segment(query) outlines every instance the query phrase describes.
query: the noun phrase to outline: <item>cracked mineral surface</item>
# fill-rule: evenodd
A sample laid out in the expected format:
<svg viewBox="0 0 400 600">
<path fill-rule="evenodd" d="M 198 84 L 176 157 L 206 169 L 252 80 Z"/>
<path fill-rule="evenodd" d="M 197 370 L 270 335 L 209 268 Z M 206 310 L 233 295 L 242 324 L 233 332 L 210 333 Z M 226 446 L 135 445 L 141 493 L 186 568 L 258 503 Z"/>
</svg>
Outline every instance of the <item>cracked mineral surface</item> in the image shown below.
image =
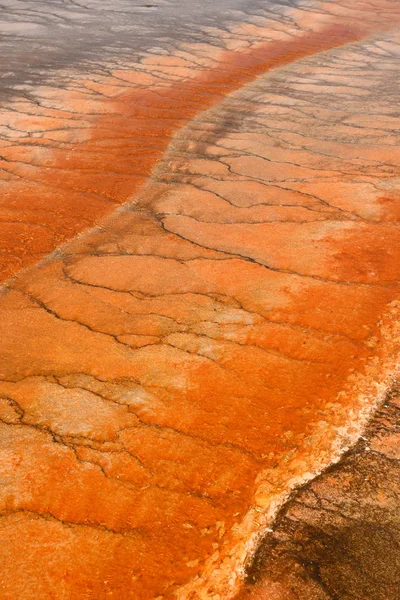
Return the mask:
<svg viewBox="0 0 400 600">
<path fill-rule="evenodd" d="M 400 63 L 400 3 L 389 0 L 226 0 L 195 5 L 176 0 L 158 0 L 153 4 L 127 2 L 5 0 L 1 5 L 0 220 L 0 600 L 228 600 L 232 598 L 265 600 L 395 600 L 399 589 L 398 456 L 398 397 L 394 387 L 399 351 L 400 182 L 399 103 Z"/>
</svg>

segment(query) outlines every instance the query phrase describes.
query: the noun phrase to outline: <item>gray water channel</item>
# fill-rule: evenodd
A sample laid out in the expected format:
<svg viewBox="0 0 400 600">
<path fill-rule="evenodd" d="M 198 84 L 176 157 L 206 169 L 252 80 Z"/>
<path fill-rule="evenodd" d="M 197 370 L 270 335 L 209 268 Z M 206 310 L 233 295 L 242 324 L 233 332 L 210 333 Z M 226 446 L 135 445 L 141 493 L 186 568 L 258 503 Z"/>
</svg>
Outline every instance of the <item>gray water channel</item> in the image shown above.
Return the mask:
<svg viewBox="0 0 400 600">
<path fill-rule="evenodd" d="M 143 52 L 153 49 L 159 53 L 168 53 L 177 42 L 188 41 L 205 41 L 218 44 L 218 39 L 212 36 L 213 28 L 229 27 L 241 21 L 258 23 L 262 17 L 269 16 L 281 22 L 289 18 L 286 9 L 299 2 L 288 0 L 91 0 L 2 0 L 0 4 L 0 99 L 5 99 L 20 93 L 27 94 L 30 88 L 42 84 L 54 75 L 56 71 L 68 67 L 100 69 L 105 60 L 110 64 L 118 64 L 134 59 Z"/>
</svg>

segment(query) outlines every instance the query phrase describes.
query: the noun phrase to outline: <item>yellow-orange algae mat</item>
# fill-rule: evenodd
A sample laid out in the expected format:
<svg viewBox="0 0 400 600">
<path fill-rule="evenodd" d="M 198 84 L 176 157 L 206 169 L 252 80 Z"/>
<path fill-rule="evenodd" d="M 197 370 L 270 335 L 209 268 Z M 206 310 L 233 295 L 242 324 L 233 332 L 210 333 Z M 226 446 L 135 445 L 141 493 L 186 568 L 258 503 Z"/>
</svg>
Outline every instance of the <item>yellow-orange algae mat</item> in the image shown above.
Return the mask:
<svg viewBox="0 0 400 600">
<path fill-rule="evenodd" d="M 29 230 L 29 242 L 17 244 L 4 261 L 4 278 L 30 264 L 110 210 L 110 206 L 127 203 L 92 230 L 68 242 L 42 262 L 6 281 L 0 301 L 0 481 L 0 599 L 221 599 L 233 597 L 239 588 L 246 561 L 256 547 L 257 539 L 293 487 L 320 471 L 355 441 L 386 388 L 396 368 L 399 252 L 399 118 L 397 113 L 400 45 L 396 29 L 400 9 L 393 2 L 317 3 L 310 13 L 294 8 L 282 28 L 245 24 L 231 33 L 220 32 L 226 48 L 218 52 L 206 45 L 185 45 L 176 55 L 145 58 L 135 70 L 116 73 L 107 81 L 86 80 L 86 85 L 101 92 L 101 100 L 86 100 L 73 91 L 41 92 L 48 106 L 20 119 L 18 127 L 41 128 L 55 116 L 57 135 L 48 127 L 38 147 L 31 139 L 1 144 L 9 206 L 3 209 L 5 245 L 24 239 L 6 223 L 8 209 L 48 229 L 48 238 Z M 74 110 L 88 117 L 78 132 L 67 124 Z"/>
</svg>

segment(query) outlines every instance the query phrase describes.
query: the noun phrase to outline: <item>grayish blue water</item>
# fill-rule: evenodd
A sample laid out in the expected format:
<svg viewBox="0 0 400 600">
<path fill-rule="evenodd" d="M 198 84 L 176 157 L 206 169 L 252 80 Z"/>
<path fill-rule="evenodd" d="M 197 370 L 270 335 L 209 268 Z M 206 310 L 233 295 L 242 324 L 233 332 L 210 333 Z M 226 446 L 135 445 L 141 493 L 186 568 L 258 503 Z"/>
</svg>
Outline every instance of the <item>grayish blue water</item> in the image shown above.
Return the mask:
<svg viewBox="0 0 400 600">
<path fill-rule="evenodd" d="M 102 59 L 120 64 L 133 59 L 140 53 L 153 47 L 160 51 L 168 52 L 176 42 L 206 40 L 218 44 L 218 40 L 205 32 L 211 27 L 224 27 L 237 21 L 258 22 L 261 17 L 273 13 L 282 20 L 285 8 L 298 2 L 286 0 L 150 0 L 2 0 L 0 7 L 0 98 L 5 98 L 16 93 L 28 93 L 30 87 L 42 83 L 54 74 L 56 70 L 73 65 L 101 69 Z"/>
</svg>

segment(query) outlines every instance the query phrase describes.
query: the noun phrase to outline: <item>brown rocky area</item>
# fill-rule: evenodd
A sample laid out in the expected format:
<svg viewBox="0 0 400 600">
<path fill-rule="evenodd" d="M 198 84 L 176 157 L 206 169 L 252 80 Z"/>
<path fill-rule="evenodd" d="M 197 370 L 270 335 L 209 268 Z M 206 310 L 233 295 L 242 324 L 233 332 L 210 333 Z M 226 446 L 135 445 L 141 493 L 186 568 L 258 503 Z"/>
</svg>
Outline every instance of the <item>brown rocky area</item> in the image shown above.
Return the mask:
<svg viewBox="0 0 400 600">
<path fill-rule="evenodd" d="M 400 391 L 395 384 L 358 443 L 341 460 L 312 482 L 296 492 L 278 516 L 271 532 L 264 537 L 247 570 L 247 585 L 237 597 L 241 599 L 295 600 L 299 598 L 313 600 L 349 599 L 394 600 L 400 596 Z"/>
</svg>

